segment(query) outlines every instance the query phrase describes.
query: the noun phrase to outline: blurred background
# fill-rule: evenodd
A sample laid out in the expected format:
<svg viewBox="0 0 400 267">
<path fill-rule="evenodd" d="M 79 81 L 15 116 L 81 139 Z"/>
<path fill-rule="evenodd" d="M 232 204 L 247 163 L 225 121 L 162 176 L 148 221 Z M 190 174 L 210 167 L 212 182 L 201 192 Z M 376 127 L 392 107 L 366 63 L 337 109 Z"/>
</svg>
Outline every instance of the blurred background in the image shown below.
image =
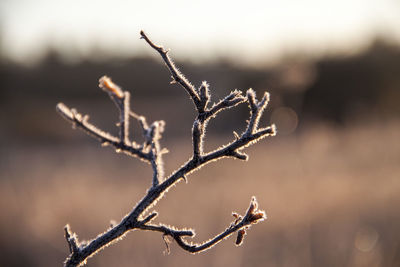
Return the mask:
<svg viewBox="0 0 400 267">
<path fill-rule="evenodd" d="M 55 105 L 61 101 L 83 113 L 91 114 L 91 122 L 116 135 L 117 108 L 97 86 L 99 77 L 107 75 L 132 94 L 132 109 L 150 121 L 164 119 L 167 127 L 161 143 L 171 151 L 165 157 L 166 169 L 169 174 L 191 156 L 190 130 L 195 114 L 191 102 L 182 88 L 169 84 L 170 76 L 160 57 L 138 35 L 142 28 L 156 42 L 171 50 L 171 55 L 183 73 L 198 87 L 204 79 L 209 82 L 214 102 L 234 89 L 245 90 L 251 87 L 261 96 L 265 90 L 271 92 L 271 100 L 261 125 L 277 124 L 279 134 L 246 149 L 251 160 L 244 162 L 227 159 L 211 164 L 190 176 L 188 184 L 178 183 L 155 208 L 160 214 L 156 221 L 182 228 L 187 226 L 196 230 L 195 242 L 205 241 L 230 225 L 232 211 L 243 213 L 253 195 L 257 196 L 261 208 L 267 210 L 268 220 L 252 228 L 239 249 L 232 238 L 199 255 L 190 255 L 172 243 L 170 255 L 165 255 L 165 245 L 159 233 L 134 232 L 89 260 L 88 266 L 400 266 L 400 26 L 400 2 L 396 0 L 210 1 L 134 1 L 1 0 L 0 5 L 0 191 L 0 266 L 60 266 L 69 253 L 62 228 L 68 222 L 81 239 L 90 239 L 107 228 L 111 220 L 119 221 L 142 198 L 151 182 L 151 167 L 106 148 L 79 130 L 75 131 L 55 112 Z M 242 132 L 249 114 L 245 104 L 236 109 L 225 112 L 210 123 L 207 133 L 206 149 L 211 150 L 232 140 L 232 131 Z M 133 124 L 133 139 L 140 140 L 138 126 Z"/>
</svg>

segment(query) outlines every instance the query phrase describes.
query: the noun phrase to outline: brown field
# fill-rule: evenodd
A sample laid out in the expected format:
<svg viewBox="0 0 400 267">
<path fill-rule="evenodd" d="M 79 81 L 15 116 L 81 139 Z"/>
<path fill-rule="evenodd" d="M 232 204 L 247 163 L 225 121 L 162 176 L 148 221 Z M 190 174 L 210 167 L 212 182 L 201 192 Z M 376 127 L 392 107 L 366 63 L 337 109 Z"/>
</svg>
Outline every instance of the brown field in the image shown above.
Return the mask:
<svg viewBox="0 0 400 267">
<path fill-rule="evenodd" d="M 235 247 L 233 237 L 219 244 L 215 248 L 197 255 L 190 255 L 172 243 L 170 255 L 165 255 L 165 245 L 159 233 L 132 231 L 121 241 L 107 248 L 88 261 L 88 266 L 286 266 L 400 266 L 400 122 L 393 122 L 337 129 L 324 126 L 316 126 L 297 135 L 271 138 L 247 150 L 250 156 L 249 162 L 228 159 L 208 165 L 188 178 L 189 184 L 181 182 L 160 201 L 155 209 L 160 213 L 157 222 L 195 229 L 197 234 L 193 241 L 201 242 L 218 233 L 230 224 L 232 211 L 243 213 L 253 195 L 257 196 L 261 208 L 266 210 L 269 219 L 250 230 L 241 247 Z M 70 146 L 33 146 L 3 147 L 0 156 L 0 206 L 2 214 L 0 221 L 0 266 L 61 266 L 69 250 L 63 236 L 63 227 L 68 222 L 81 239 L 90 239 L 107 228 L 112 220 L 119 221 L 144 194 L 151 181 L 151 168 L 136 160 L 115 153 L 109 148 L 102 148 L 94 140 L 90 144 Z M 171 152 L 166 155 L 167 172 L 173 170 L 189 156 L 191 143 L 176 141 L 165 144 Z M 218 144 L 218 138 L 209 137 L 210 142 Z"/>
</svg>

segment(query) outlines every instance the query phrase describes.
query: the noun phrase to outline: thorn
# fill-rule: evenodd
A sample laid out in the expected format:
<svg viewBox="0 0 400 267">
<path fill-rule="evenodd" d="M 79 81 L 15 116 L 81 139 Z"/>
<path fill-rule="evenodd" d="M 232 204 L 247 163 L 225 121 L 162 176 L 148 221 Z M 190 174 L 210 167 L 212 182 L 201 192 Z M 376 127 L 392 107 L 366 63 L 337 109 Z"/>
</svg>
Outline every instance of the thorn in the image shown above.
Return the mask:
<svg viewBox="0 0 400 267">
<path fill-rule="evenodd" d="M 167 148 L 162 148 L 161 152 L 160 150 L 160 155 L 166 154 L 170 152 L 169 151 Z"/>
<path fill-rule="evenodd" d="M 149 215 L 144 219 L 140 222 L 140 223 L 144 225 L 145 224 L 149 222 L 154 219 L 154 218 L 158 216 L 158 213 L 157 212 L 153 212 L 153 213 Z"/>
<path fill-rule="evenodd" d="M 75 118 L 76 120 L 80 122 L 82 122 L 83 116 L 82 118 L 82 114 L 81 114 L 77 112 L 76 111 Z"/>
<path fill-rule="evenodd" d="M 105 141 L 101 143 L 101 146 L 104 147 L 108 146 L 111 144 L 107 141 Z"/>
<path fill-rule="evenodd" d="M 235 137 L 236 140 L 239 140 L 240 138 L 240 137 L 236 131 L 233 131 L 233 133 Z"/>
<path fill-rule="evenodd" d="M 231 155 L 232 156 L 238 159 L 247 161 L 248 160 L 248 156 L 247 154 L 236 151 L 233 151 Z"/>
<path fill-rule="evenodd" d="M 73 108 L 71 110 L 70 108 L 71 114 L 72 114 L 75 119 L 78 113 L 79 114 L 77 110 L 78 109 Z"/>
<path fill-rule="evenodd" d="M 277 134 L 277 128 L 275 124 L 273 124 L 269 127 L 271 127 L 271 135 L 274 136 Z"/>
<path fill-rule="evenodd" d="M 181 175 L 183 176 L 181 178 L 186 182 L 184 183 L 188 183 L 188 181 L 185 175 Z"/>
<path fill-rule="evenodd" d="M 75 253 L 79 252 L 78 244 L 77 243 L 77 239 L 75 234 L 71 232 L 70 227 L 68 224 L 64 227 L 65 235 L 65 237 L 69 246 L 70 251 L 71 253 Z"/>
<path fill-rule="evenodd" d="M 166 251 L 164 251 L 164 255 L 169 255 L 170 253 L 170 245 L 168 245 L 172 242 L 167 238 L 169 237 L 165 234 L 164 233 L 162 237 L 164 242 L 166 246 Z"/>
<path fill-rule="evenodd" d="M 235 225 L 242 219 L 242 215 L 241 217 L 238 213 L 235 212 L 232 212 L 232 215 L 235 219 L 234 225 Z"/>
<path fill-rule="evenodd" d="M 89 114 L 88 116 L 87 114 L 83 116 L 82 121 L 83 123 L 87 123 L 89 119 Z"/>
</svg>

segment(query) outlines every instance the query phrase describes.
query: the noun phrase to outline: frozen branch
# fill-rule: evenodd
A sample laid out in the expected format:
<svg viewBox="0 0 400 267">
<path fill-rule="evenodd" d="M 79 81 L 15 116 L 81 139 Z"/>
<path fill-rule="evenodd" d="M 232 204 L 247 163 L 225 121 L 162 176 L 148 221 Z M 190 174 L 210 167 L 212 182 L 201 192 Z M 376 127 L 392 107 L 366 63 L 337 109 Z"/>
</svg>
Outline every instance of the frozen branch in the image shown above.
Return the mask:
<svg viewBox="0 0 400 267">
<path fill-rule="evenodd" d="M 174 63 L 167 53 L 170 52 L 166 50 L 161 46 L 154 44 L 143 31 L 140 32 L 141 38 L 142 38 L 153 48 L 159 53 L 167 66 L 171 74 L 173 79 L 172 83 L 178 83 L 185 89 L 192 99 L 197 109 L 199 109 L 200 103 L 200 99 L 198 94 L 195 89 L 195 88 L 185 77 L 176 67 Z"/>
<path fill-rule="evenodd" d="M 173 227 L 162 225 L 143 225 L 139 226 L 139 229 L 146 230 L 162 232 L 165 235 L 171 236 L 177 243 L 180 247 L 192 253 L 196 253 L 201 252 L 210 248 L 239 230 L 241 230 L 240 235 L 243 235 L 248 228 L 252 225 L 250 224 L 255 224 L 267 218 L 264 211 L 259 211 L 257 206 L 258 206 L 256 199 L 253 197 L 249 207 L 244 217 L 238 215 L 234 212 L 235 221 L 231 223 L 229 227 L 224 230 L 224 231 L 213 238 L 207 241 L 200 244 L 196 244 L 188 243 L 184 238 L 185 236 L 194 237 L 195 234 L 193 230 L 177 230 Z M 238 245 L 241 245 L 244 236 L 240 236 L 240 243 L 234 242 Z"/>
<path fill-rule="evenodd" d="M 131 145 L 127 145 L 123 142 L 121 142 L 121 139 L 110 134 L 98 128 L 89 122 L 89 116 L 80 114 L 76 109 L 71 109 L 62 103 L 58 103 L 56 108 L 59 113 L 67 120 L 71 122 L 74 128 L 80 128 L 90 135 L 99 140 L 102 146 L 106 146 L 111 145 L 115 147 L 117 152 L 123 152 L 129 155 L 137 157 L 145 161 L 149 161 L 151 157 L 136 145 L 138 144 L 132 143 Z"/>
<path fill-rule="evenodd" d="M 167 151 L 161 147 L 160 142 L 165 125 L 164 121 L 158 121 L 148 124 L 145 117 L 138 115 L 130 109 L 130 93 L 123 90 L 107 76 L 100 78 L 99 85 L 109 96 L 116 105 L 120 113 L 119 124 L 119 137 L 114 136 L 98 128 L 89 122 L 89 115 L 83 115 L 61 103 L 57 104 L 57 111 L 75 127 L 79 128 L 100 141 L 101 145 L 110 145 L 116 148 L 116 152 L 122 152 L 140 159 L 150 164 L 153 170 L 152 184 L 145 195 L 132 210 L 121 221 L 90 241 L 79 242 L 76 234 L 71 231 L 68 225 L 64 229 L 70 253 L 64 265 L 69 267 L 85 265 L 87 259 L 105 247 L 121 239 L 128 232 L 132 230 L 144 230 L 160 232 L 165 236 L 171 236 L 181 248 L 192 253 L 203 251 L 215 245 L 222 240 L 237 232 L 236 244 L 240 245 L 243 241 L 245 235 L 250 226 L 266 219 L 265 212 L 258 210 L 258 203 L 253 196 L 246 214 L 242 216 L 234 213 L 235 220 L 224 231 L 213 238 L 201 244 L 192 244 L 187 242 L 185 238 L 194 237 L 194 230 L 178 230 L 173 227 L 160 224 L 149 224 L 159 215 L 155 211 L 146 216 L 147 211 L 157 203 L 171 187 L 182 179 L 187 181 L 187 176 L 207 163 L 228 157 L 247 160 L 248 156 L 242 152 L 244 148 L 266 137 L 276 135 L 275 125 L 258 128 L 261 116 L 268 102 L 269 94 L 265 93 L 262 99 L 258 101 L 253 90 L 248 89 L 245 97 L 240 90 L 235 90 L 219 101 L 210 106 L 211 95 L 208 83 L 204 81 L 197 90 L 183 75 L 176 67 L 164 48 L 152 42 L 142 30 L 139 34 L 148 44 L 160 54 L 172 76 L 174 82 L 179 83 L 191 97 L 197 111 L 197 115 L 193 123 L 192 130 L 193 155 L 182 166 L 167 177 L 164 176 L 164 169 L 162 157 Z M 235 140 L 211 152 L 205 152 L 203 146 L 206 129 L 209 120 L 213 119 L 221 112 L 244 102 L 248 103 L 250 110 L 250 117 L 245 131 L 240 135 L 234 132 Z M 141 145 L 130 139 L 130 118 L 138 120 L 144 137 L 144 141 Z"/>
</svg>

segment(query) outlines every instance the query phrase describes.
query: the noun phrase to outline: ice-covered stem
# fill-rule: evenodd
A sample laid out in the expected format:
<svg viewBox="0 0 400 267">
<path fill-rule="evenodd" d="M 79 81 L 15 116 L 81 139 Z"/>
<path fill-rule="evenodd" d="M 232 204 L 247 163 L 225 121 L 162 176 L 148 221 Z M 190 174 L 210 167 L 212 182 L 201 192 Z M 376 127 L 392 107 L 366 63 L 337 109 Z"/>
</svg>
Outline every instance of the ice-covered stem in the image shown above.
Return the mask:
<svg viewBox="0 0 400 267">
<path fill-rule="evenodd" d="M 153 170 L 153 187 L 158 185 L 160 181 L 164 178 L 164 167 L 162 159 L 162 154 L 165 152 L 161 150 L 160 141 L 161 135 L 164 130 L 165 121 L 156 121 L 148 128 L 146 137 L 146 143 L 149 143 L 150 147 L 150 151 L 151 163 Z"/>
<path fill-rule="evenodd" d="M 250 109 L 251 117 L 247 127 L 246 134 L 249 135 L 253 134 L 256 129 L 257 129 L 259 121 L 263 112 L 265 109 L 269 101 L 269 93 L 265 91 L 263 98 L 259 101 L 257 101 L 256 97 L 256 93 L 252 88 L 248 89 L 246 93 Z"/>
<path fill-rule="evenodd" d="M 118 125 L 120 129 L 120 136 L 116 137 L 100 129 L 88 122 L 89 116 L 83 115 L 61 103 L 57 104 L 57 109 L 61 115 L 75 126 L 83 130 L 97 139 L 104 145 L 111 145 L 120 151 L 148 162 L 153 167 L 153 175 L 152 184 L 143 198 L 136 205 L 118 224 L 114 224 L 107 230 L 92 240 L 85 242 L 79 242 L 75 233 L 70 232 L 69 225 L 65 229 L 65 236 L 70 250 L 70 254 L 65 262 L 65 266 L 80 266 L 85 264 L 87 259 L 108 245 L 121 239 L 127 233 L 132 230 L 149 230 L 161 232 L 166 236 L 170 236 L 185 250 L 194 253 L 208 249 L 235 232 L 239 232 L 235 244 L 241 244 L 249 226 L 266 218 L 264 212 L 258 210 L 255 198 L 251 201 L 249 208 L 244 216 L 240 216 L 235 213 L 235 220 L 225 231 L 204 243 L 192 245 L 186 242 L 184 238 L 194 236 L 193 230 L 177 230 L 169 226 L 149 224 L 157 217 L 157 212 L 146 215 L 147 211 L 157 203 L 169 189 L 182 179 L 187 181 L 187 176 L 207 163 L 227 157 L 231 157 L 247 161 L 248 156 L 241 150 L 267 136 L 275 135 L 275 125 L 262 128 L 258 127 L 261 115 L 268 102 L 268 93 L 258 102 L 253 90 L 249 89 L 244 97 L 241 91 L 235 90 L 221 100 L 209 107 L 211 96 L 209 85 L 205 82 L 197 89 L 178 71 L 166 51 L 160 46 L 154 44 L 142 31 L 141 34 L 142 38 L 161 55 L 173 77 L 174 81 L 179 83 L 190 94 L 198 113 L 194 121 L 192 129 L 193 153 L 192 157 L 177 170 L 165 179 L 162 156 L 167 150 L 161 148 L 160 141 L 165 125 L 164 121 L 156 121 L 149 125 L 144 117 L 136 114 L 130 108 L 129 102 L 130 98 L 129 92 L 124 91 L 105 76 L 100 79 L 100 87 L 107 92 L 120 111 L 120 120 Z M 207 123 L 219 113 L 244 102 L 248 102 L 250 109 L 250 116 L 246 130 L 240 135 L 234 132 L 235 140 L 211 152 L 204 152 L 203 145 Z M 130 116 L 139 121 L 144 137 L 143 145 L 129 140 L 129 120 Z"/>
<path fill-rule="evenodd" d="M 120 129 L 120 142 L 125 145 L 129 145 L 129 123 L 130 101 L 130 94 L 128 91 L 124 91 L 117 85 L 112 82 L 111 78 L 107 77 L 108 76 L 104 76 L 99 79 L 99 87 L 109 94 L 110 98 L 113 100 L 120 112 L 120 120 L 118 124 Z"/>
<path fill-rule="evenodd" d="M 207 110 L 207 105 L 210 99 L 211 95 L 210 96 L 209 84 L 205 81 L 203 81 L 198 91 L 199 91 L 200 103 L 199 109 L 199 113 L 205 112 L 204 111 L 206 108 Z"/>
<path fill-rule="evenodd" d="M 67 107 L 64 103 L 58 103 L 56 107 L 57 111 L 68 121 L 71 122 L 74 128 L 80 128 L 88 134 L 99 140 L 102 145 L 105 146 L 111 145 L 115 147 L 117 152 L 123 152 L 131 156 L 137 157 L 145 161 L 149 162 L 150 158 L 149 154 L 139 147 L 136 143 L 132 143 L 129 145 L 121 141 L 121 139 L 112 135 L 111 134 L 100 129 L 88 121 L 90 116 L 81 114 L 75 109 Z"/>
<path fill-rule="evenodd" d="M 141 147 L 144 149 L 149 151 L 150 160 L 153 170 L 153 186 L 158 185 L 163 178 L 164 174 L 164 167 L 162 157 L 163 154 L 169 151 L 166 149 L 161 149 L 160 140 L 165 126 L 165 122 L 161 120 L 162 121 L 154 121 L 149 127 L 145 117 L 138 115 L 131 111 L 129 115 L 137 119 L 142 128 L 143 134 L 145 141 Z"/>
<path fill-rule="evenodd" d="M 69 246 L 70 253 L 74 254 L 75 253 L 79 253 L 78 242 L 76 235 L 73 233 L 71 233 L 70 226 L 67 224 L 64 228 L 65 233 L 65 237 Z"/>
<path fill-rule="evenodd" d="M 168 68 L 172 76 L 172 82 L 174 83 L 178 83 L 185 89 L 192 99 L 197 109 L 199 109 L 200 103 L 200 98 L 195 88 L 186 78 L 176 67 L 174 63 L 168 54 L 169 51 L 164 49 L 162 46 L 156 44 L 150 40 L 148 36 L 142 31 L 140 32 L 141 38 L 142 38 L 153 48 L 160 54 Z"/>
<path fill-rule="evenodd" d="M 246 213 L 243 217 L 233 212 L 235 219 L 236 220 L 232 222 L 229 227 L 222 232 L 211 239 L 205 242 L 198 244 L 188 243 L 184 238 L 185 236 L 194 237 L 195 235 L 194 230 L 178 230 L 174 227 L 163 225 L 140 225 L 139 228 L 143 230 L 148 230 L 161 232 L 165 235 L 171 236 L 177 243 L 180 247 L 192 253 L 196 253 L 204 251 L 212 247 L 224 239 L 228 237 L 239 230 L 238 235 L 242 235 L 240 238 L 240 242 L 236 242 L 237 245 L 241 245 L 243 241 L 243 236 L 245 232 L 252 225 L 250 224 L 255 224 L 267 218 L 264 211 L 258 210 L 258 205 L 254 196 L 251 201 L 250 205 Z"/>
<path fill-rule="evenodd" d="M 208 91 L 208 85 L 204 81 L 199 90 L 201 94 L 202 104 L 197 117 L 193 124 L 192 133 L 193 144 L 194 158 L 199 160 L 199 157 L 203 155 L 203 142 L 208 121 L 213 118 L 221 111 L 235 106 L 245 101 L 247 99 L 241 95 L 241 91 L 235 90 L 231 92 L 228 96 L 216 103 L 210 108 L 206 108 L 210 98 L 210 94 Z"/>
</svg>

